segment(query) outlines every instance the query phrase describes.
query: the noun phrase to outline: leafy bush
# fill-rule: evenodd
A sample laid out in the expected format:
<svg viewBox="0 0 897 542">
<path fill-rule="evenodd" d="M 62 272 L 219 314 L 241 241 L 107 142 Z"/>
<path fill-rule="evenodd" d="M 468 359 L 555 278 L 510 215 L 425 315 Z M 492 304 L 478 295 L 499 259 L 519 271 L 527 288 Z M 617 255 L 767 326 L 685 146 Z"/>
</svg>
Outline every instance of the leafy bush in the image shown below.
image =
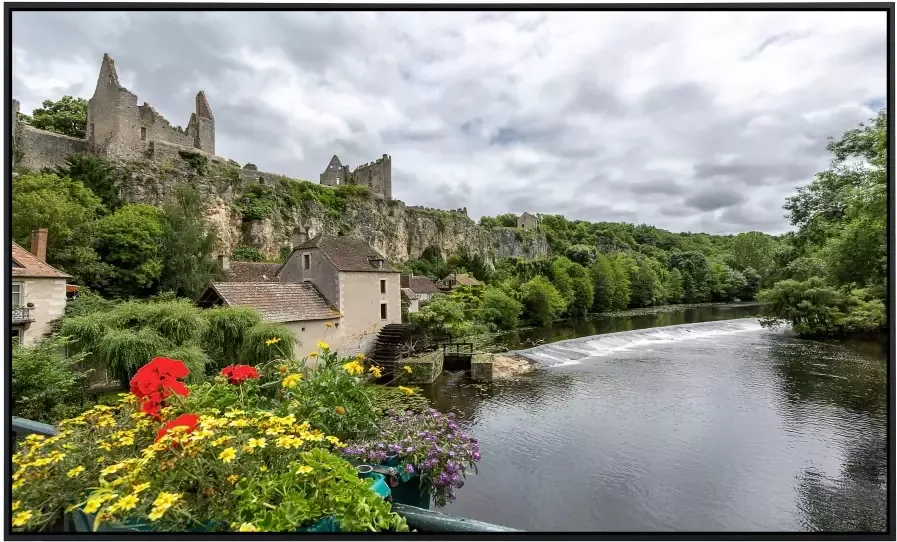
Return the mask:
<svg viewBox="0 0 897 542">
<path fill-rule="evenodd" d="M 514 298 L 497 288 L 491 287 L 487 287 L 483 292 L 479 317 L 483 321 L 493 326 L 498 329 L 512 329 L 518 325 L 519 317 L 523 310 L 522 304 Z"/>
<path fill-rule="evenodd" d="M 466 318 L 462 303 L 444 295 L 438 295 L 433 298 L 417 312 L 409 315 L 411 323 L 419 325 L 433 337 L 439 340 L 447 338 L 455 339 L 466 335 L 470 333 L 472 325 Z"/>
<path fill-rule="evenodd" d="M 260 322 L 245 332 L 241 349 L 241 358 L 245 363 L 257 364 L 279 359 L 292 359 L 294 348 L 300 346 L 297 336 L 282 324 L 270 322 Z"/>
<path fill-rule="evenodd" d="M 66 344 L 65 338 L 55 338 L 41 341 L 32 346 L 23 346 L 17 340 L 12 347 L 12 375 L 10 395 L 12 403 L 12 415 L 52 424 L 63 418 L 71 416 L 83 407 L 86 399 L 83 392 L 87 373 L 77 370 L 77 365 L 83 361 L 84 356 L 77 354 L 68 358 L 63 354 Z"/>
<path fill-rule="evenodd" d="M 257 220 L 271 217 L 274 213 L 278 206 L 277 198 L 272 187 L 267 185 L 258 184 L 254 184 L 249 186 L 242 196 L 233 202 L 233 208 L 241 214 L 244 220 Z"/>
<path fill-rule="evenodd" d="M 261 251 L 255 247 L 245 246 L 242 245 L 235 248 L 232 253 L 232 258 L 236 261 L 259 262 L 264 262 L 265 258 Z"/>
<path fill-rule="evenodd" d="M 83 98 L 77 98 L 67 95 L 56 101 L 46 100 L 42 101 L 42 107 L 34 109 L 31 116 L 20 113 L 20 119 L 30 125 L 36 128 L 82 139 L 86 137 L 87 113 L 87 101 Z"/>
<path fill-rule="evenodd" d="M 759 299 L 768 304 L 764 308 L 767 315 L 760 321 L 764 327 L 776 327 L 784 323 L 789 323 L 795 332 L 802 336 L 810 337 L 841 336 L 853 333 L 883 330 L 886 324 L 886 315 L 884 305 L 879 299 L 873 299 L 863 290 L 846 291 L 827 286 L 820 278 L 812 278 L 807 281 L 800 282 L 792 280 L 778 282 L 770 289 L 761 291 Z"/>
<path fill-rule="evenodd" d="M 567 303 L 557 290 L 546 277 L 538 276 L 521 286 L 520 293 L 526 317 L 535 323 L 545 325 L 557 320 L 567 308 Z"/>
<path fill-rule="evenodd" d="M 181 158 L 191 166 L 198 175 L 203 175 L 206 173 L 209 162 L 208 157 L 198 151 L 184 150 L 179 150 L 178 153 Z"/>
<path fill-rule="evenodd" d="M 203 342 L 211 360 L 210 368 L 219 369 L 235 361 L 242 350 L 246 331 L 261 323 L 262 319 L 256 310 L 246 307 L 215 307 L 202 312 L 208 324 Z"/>
</svg>

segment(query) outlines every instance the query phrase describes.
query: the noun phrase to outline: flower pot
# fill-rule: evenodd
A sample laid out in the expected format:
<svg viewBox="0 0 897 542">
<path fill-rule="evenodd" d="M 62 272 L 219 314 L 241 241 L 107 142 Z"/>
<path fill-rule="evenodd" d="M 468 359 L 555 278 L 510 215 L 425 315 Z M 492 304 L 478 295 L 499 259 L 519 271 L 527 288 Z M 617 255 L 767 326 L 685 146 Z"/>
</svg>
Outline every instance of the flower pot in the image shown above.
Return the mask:
<svg viewBox="0 0 897 542">
<path fill-rule="evenodd" d="M 360 478 L 373 479 L 372 490 L 383 498 L 388 500 L 391 496 L 391 490 L 385 476 L 381 474 L 373 472 L 373 467 L 369 465 L 358 465 L 357 468 Z"/>
</svg>

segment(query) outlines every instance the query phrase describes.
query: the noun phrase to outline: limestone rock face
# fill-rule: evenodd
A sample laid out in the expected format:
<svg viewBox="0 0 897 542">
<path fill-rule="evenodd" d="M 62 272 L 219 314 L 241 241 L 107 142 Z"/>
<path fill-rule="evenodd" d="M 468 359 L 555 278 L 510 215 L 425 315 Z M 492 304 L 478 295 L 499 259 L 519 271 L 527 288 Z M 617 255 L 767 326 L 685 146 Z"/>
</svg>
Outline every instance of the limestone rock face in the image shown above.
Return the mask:
<svg viewBox="0 0 897 542">
<path fill-rule="evenodd" d="M 509 228 L 482 228 L 462 212 L 433 210 L 407 206 L 403 202 L 376 196 L 355 196 L 347 198 L 344 210 L 336 210 L 313 198 L 302 199 L 291 205 L 280 205 L 264 219 L 245 219 L 234 205 L 256 179 L 240 173 L 247 171 L 212 162 L 199 173 L 181 161 L 162 163 L 146 161 L 118 164 L 126 171 L 121 192 L 128 202 L 160 205 L 172 195 L 177 184 L 182 182 L 194 186 L 202 196 L 205 206 L 203 221 L 218 234 L 218 252 L 230 254 L 239 245 L 253 246 L 271 257 L 278 255 L 281 248 L 297 241 L 296 232 L 303 228 L 310 238 L 320 234 L 351 236 L 363 240 L 391 261 L 398 262 L 419 257 L 426 248 L 434 247 L 445 257 L 464 251 L 490 262 L 501 257 L 517 257 L 529 259 L 547 256 L 549 251 L 547 240 L 542 232 Z M 271 186 L 281 180 L 265 177 L 264 183 Z"/>
</svg>

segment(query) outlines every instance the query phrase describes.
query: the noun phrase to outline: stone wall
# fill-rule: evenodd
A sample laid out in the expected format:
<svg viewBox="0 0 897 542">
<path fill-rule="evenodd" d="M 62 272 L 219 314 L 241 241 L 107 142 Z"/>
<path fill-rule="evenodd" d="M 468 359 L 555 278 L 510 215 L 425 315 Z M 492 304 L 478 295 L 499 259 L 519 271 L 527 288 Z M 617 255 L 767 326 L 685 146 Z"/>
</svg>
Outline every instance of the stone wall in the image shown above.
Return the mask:
<svg viewBox="0 0 897 542">
<path fill-rule="evenodd" d="M 89 151 L 89 146 L 86 140 L 63 135 L 38 129 L 23 123 L 18 123 L 16 130 L 16 167 L 34 171 L 38 171 L 45 167 L 54 167 L 64 164 L 66 157 L 78 153 L 84 153 Z"/>
<path fill-rule="evenodd" d="M 374 194 L 380 194 L 387 198 L 392 198 L 391 183 L 391 157 L 385 154 L 382 157 L 374 162 L 361 165 L 354 170 L 352 174 L 352 184 L 360 185 L 369 187 Z"/>
</svg>

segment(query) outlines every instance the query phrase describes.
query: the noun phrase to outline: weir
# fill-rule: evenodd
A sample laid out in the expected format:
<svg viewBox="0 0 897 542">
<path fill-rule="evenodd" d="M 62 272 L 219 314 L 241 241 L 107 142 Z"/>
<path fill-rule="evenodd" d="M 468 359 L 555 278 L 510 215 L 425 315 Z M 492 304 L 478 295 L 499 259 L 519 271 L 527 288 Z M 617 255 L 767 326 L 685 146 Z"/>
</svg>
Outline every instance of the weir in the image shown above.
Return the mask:
<svg viewBox="0 0 897 542">
<path fill-rule="evenodd" d="M 753 318 L 738 319 L 686 324 L 660 327 L 590 336 L 566 340 L 512 352 L 533 361 L 549 366 L 577 364 L 588 358 L 597 358 L 618 352 L 640 347 L 681 341 L 698 339 L 743 332 L 757 331 L 762 329 L 758 321 Z"/>
</svg>

